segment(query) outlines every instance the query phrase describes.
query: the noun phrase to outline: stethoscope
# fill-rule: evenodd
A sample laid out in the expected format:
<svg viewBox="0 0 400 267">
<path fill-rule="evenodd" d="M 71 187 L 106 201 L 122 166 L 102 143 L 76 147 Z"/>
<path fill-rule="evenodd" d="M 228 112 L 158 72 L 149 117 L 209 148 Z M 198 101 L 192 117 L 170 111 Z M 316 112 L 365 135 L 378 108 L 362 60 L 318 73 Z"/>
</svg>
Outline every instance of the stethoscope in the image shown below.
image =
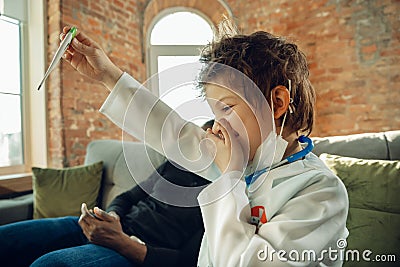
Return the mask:
<svg viewBox="0 0 400 267">
<path fill-rule="evenodd" d="M 314 147 L 314 145 L 312 141 L 309 137 L 302 135 L 297 140 L 301 143 L 307 143 L 306 147 L 300 151 L 292 155 L 281 161 L 274 164 L 269 167 L 264 168 L 246 176 L 245 175 L 245 179 L 247 186 L 248 186 L 255 182 L 258 178 L 260 176 L 264 173 L 270 170 L 272 170 L 278 167 L 288 163 L 291 163 L 300 159 L 304 157 L 309 153 L 311 152 Z"/>
</svg>

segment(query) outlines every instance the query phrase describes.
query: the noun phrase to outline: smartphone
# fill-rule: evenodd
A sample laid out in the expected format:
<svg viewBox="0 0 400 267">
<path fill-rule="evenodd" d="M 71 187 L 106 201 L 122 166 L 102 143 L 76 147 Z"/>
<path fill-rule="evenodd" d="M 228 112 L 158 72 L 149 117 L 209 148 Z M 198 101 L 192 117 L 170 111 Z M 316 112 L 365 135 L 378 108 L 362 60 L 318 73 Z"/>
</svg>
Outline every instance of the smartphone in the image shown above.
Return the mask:
<svg viewBox="0 0 400 267">
<path fill-rule="evenodd" d="M 95 214 L 93 211 L 94 210 L 88 210 L 86 203 L 84 203 L 83 202 L 81 210 L 83 214 L 84 213 L 88 214 L 94 218 L 96 218 L 96 219 L 100 220 Z"/>
</svg>

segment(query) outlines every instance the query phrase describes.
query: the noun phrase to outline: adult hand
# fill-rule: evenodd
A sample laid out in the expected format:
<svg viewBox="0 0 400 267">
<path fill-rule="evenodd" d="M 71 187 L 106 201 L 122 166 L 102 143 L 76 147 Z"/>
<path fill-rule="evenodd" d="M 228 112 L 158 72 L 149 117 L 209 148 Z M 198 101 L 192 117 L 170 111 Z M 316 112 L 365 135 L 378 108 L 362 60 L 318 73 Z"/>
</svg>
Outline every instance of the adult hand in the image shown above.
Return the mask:
<svg viewBox="0 0 400 267">
<path fill-rule="evenodd" d="M 81 227 L 83 232 L 88 239 L 91 243 L 115 249 L 117 250 L 122 244 L 121 243 L 124 239 L 129 238 L 123 231 L 120 221 L 118 216 L 111 215 L 104 211 L 96 207 L 93 209 L 94 216 L 88 211 L 85 203 L 83 203 L 81 209 L 82 214 L 79 219 L 79 224 Z"/>
<path fill-rule="evenodd" d="M 123 232 L 119 217 L 115 212 L 108 213 L 96 207 L 93 209 L 93 216 L 87 208 L 85 203 L 83 203 L 81 209 L 82 214 L 79 219 L 79 223 L 85 235 L 91 243 L 111 248 L 134 262 L 143 263 L 147 253 L 147 246 L 132 239 L 126 234 Z"/>
<path fill-rule="evenodd" d="M 113 216 L 117 219 L 120 220 L 120 218 L 118 214 L 114 211 L 111 211 L 107 213 L 112 216 Z"/>
<path fill-rule="evenodd" d="M 99 45 L 85 34 L 78 31 L 71 44 L 63 56 L 64 60 L 70 63 L 72 67 L 82 74 L 95 80 L 99 81 L 110 90 L 112 89 L 123 72 L 110 60 Z M 64 39 L 66 34 L 70 29 L 72 27 L 66 26 L 60 35 L 60 40 Z"/>
<path fill-rule="evenodd" d="M 222 118 L 219 122 L 214 122 L 213 128 L 211 130 L 210 128 L 206 130 L 206 138 L 210 139 L 215 143 L 216 147 L 216 155 L 214 161 L 221 171 L 224 173 L 232 171 L 243 171 L 246 165 L 245 159 L 248 154 L 247 150 L 244 150 L 238 139 L 239 135 L 231 126 L 229 122 Z"/>
</svg>

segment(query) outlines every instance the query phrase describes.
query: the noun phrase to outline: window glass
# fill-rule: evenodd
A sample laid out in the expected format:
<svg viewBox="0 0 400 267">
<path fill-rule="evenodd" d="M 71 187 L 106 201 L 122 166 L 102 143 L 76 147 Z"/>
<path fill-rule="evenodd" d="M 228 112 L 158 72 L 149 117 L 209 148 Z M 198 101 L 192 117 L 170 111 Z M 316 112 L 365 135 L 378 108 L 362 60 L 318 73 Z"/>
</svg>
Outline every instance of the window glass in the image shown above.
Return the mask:
<svg viewBox="0 0 400 267">
<path fill-rule="evenodd" d="M 0 84 L 0 167 L 5 167 L 9 166 L 20 165 L 24 163 L 23 156 L 23 147 L 21 109 L 21 77 L 20 38 L 20 26 L 18 22 L 10 19 L 5 20 L 3 16 L 0 20 L 0 36 L 7 36 L 7 38 L 2 38 L 0 45 L 0 71 L 1 75 Z"/>
<path fill-rule="evenodd" d="M 159 77 L 159 92 L 161 97 L 170 89 L 168 84 L 165 84 L 168 77 L 163 77 L 162 72 L 166 70 L 175 66 L 187 63 L 192 63 L 197 61 L 198 60 L 198 56 L 158 56 L 158 72 L 162 74 Z M 194 95 L 189 93 L 191 99 L 195 96 Z M 194 81 L 195 77 L 196 79 L 195 75 L 191 77 Z M 177 105 L 173 104 L 175 105 L 169 105 L 172 107 L 176 107 Z M 195 90 L 191 90 L 189 91 L 193 91 Z M 187 94 L 183 94 L 186 95 L 187 97 Z M 170 100 L 173 101 L 173 99 Z"/>
<path fill-rule="evenodd" d="M 13 22 L 0 19 L 0 36 L 2 36 L 0 44 L 0 71 L 1 75 L 0 86 L 0 92 L 5 93 L 20 94 L 20 39 L 19 26 L 17 22 Z"/>
<path fill-rule="evenodd" d="M 199 125 L 213 117 L 211 110 L 208 105 L 203 99 L 199 97 L 200 94 L 193 84 L 195 83 L 172 87 L 168 76 L 168 72 L 163 73 L 163 71 L 176 66 L 188 63 L 198 62 L 201 48 L 206 44 L 212 40 L 212 29 L 206 20 L 194 13 L 190 12 L 177 12 L 165 16 L 156 23 L 151 33 L 151 45 L 157 45 L 157 49 L 151 46 L 150 64 L 156 65 L 155 71 L 160 74 L 158 80 L 159 95 L 161 99 L 180 114 L 184 119 L 189 120 Z M 193 73 L 189 71 L 192 77 L 185 77 L 185 80 L 191 80 L 195 81 L 198 71 Z"/>
<path fill-rule="evenodd" d="M 213 34 L 210 25 L 202 18 L 198 15 L 191 12 L 178 12 L 167 15 L 159 20 L 152 30 L 151 37 L 151 45 L 174 45 L 178 44 L 185 45 L 200 44 L 204 45 L 208 42 L 212 40 Z"/>
</svg>

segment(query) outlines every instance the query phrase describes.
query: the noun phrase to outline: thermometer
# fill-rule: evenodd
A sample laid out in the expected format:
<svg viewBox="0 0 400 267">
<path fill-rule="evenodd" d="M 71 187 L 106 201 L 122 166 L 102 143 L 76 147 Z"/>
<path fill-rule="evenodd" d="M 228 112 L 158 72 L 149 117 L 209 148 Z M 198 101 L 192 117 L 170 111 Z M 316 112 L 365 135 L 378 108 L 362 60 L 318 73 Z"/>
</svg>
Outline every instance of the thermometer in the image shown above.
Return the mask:
<svg viewBox="0 0 400 267">
<path fill-rule="evenodd" d="M 72 27 L 68 32 L 63 40 L 60 45 L 54 56 L 48 69 L 45 74 L 45 75 L 40 84 L 38 88 L 39 91 L 42 85 L 49 75 L 50 73 L 55 67 L 58 63 L 70 44 L 73 39 L 76 35 L 77 30 L 76 27 Z"/>
</svg>

